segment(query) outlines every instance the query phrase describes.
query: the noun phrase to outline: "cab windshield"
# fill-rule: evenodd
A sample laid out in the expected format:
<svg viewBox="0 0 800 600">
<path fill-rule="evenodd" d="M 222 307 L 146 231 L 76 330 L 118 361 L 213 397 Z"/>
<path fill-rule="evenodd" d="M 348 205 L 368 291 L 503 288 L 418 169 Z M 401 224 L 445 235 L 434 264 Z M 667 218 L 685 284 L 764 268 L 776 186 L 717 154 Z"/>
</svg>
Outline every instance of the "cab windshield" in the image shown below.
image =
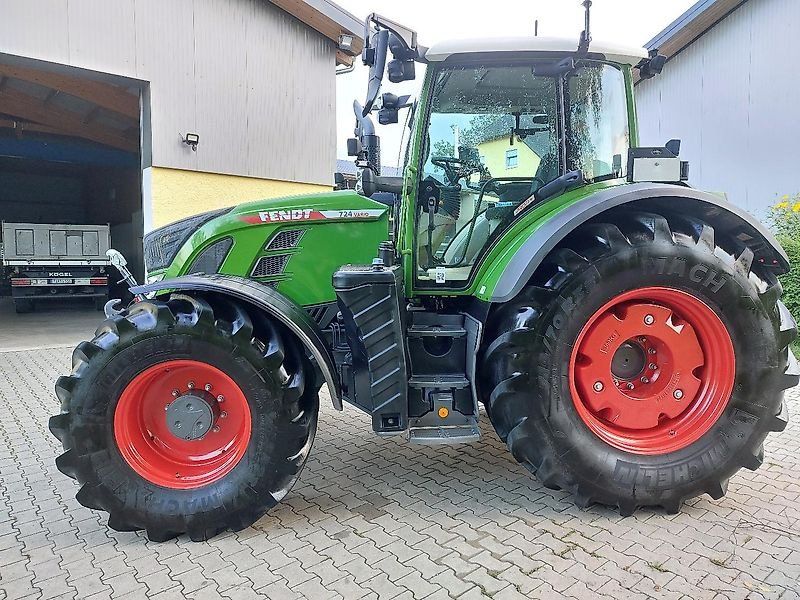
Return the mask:
<svg viewBox="0 0 800 600">
<path fill-rule="evenodd" d="M 568 171 L 580 169 L 588 182 L 623 176 L 629 141 L 626 92 L 622 71 L 610 64 L 582 60 L 570 72 L 552 61 L 548 63 L 457 65 L 440 68 L 434 76 L 416 222 L 417 280 L 423 286 L 467 282 L 478 257 L 515 218 L 533 205 L 531 198 L 538 189 Z"/>
</svg>

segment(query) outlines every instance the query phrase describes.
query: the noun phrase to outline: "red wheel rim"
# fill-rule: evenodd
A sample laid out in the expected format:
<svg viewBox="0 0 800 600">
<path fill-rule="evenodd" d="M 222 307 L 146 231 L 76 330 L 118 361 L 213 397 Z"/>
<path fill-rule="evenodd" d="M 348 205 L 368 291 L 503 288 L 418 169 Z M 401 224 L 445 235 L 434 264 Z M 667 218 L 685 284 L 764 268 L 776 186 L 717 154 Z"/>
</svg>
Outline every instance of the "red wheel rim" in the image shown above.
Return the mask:
<svg viewBox="0 0 800 600">
<path fill-rule="evenodd" d="M 710 430 L 724 411 L 733 389 L 735 374 L 735 355 L 730 336 L 721 320 L 708 305 L 690 294 L 676 289 L 649 287 L 633 290 L 619 295 L 595 312 L 580 332 L 572 352 L 569 368 L 570 391 L 579 416 L 592 432 L 609 445 L 634 454 L 661 455 L 689 446 Z"/>
<path fill-rule="evenodd" d="M 193 360 L 171 360 L 154 365 L 141 372 L 129 383 L 120 396 L 114 415 L 114 433 L 118 449 L 129 466 L 142 477 L 155 484 L 172 489 L 194 489 L 214 482 L 225 476 L 239 463 L 249 444 L 251 433 L 251 415 L 249 405 L 242 391 L 226 373 L 211 365 Z M 174 403 L 203 402 L 203 414 L 212 414 L 211 425 L 205 434 L 197 439 L 184 439 L 176 435 L 177 420 L 168 421 Z M 187 420 L 186 431 L 190 431 L 192 426 Z"/>
</svg>

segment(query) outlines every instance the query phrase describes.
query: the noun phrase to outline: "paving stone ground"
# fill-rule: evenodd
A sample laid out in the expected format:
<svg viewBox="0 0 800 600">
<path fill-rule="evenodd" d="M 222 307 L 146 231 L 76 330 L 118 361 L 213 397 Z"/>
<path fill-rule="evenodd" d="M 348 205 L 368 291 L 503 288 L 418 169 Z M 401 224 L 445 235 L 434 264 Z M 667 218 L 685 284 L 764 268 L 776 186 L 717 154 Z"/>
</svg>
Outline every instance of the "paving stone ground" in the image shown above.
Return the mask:
<svg viewBox="0 0 800 600">
<path fill-rule="evenodd" d="M 106 528 L 105 514 L 84 508 L 75 501 L 76 484 L 56 470 L 57 441 L 47 432 L 47 418 L 59 409 L 52 390 L 55 377 L 69 369 L 69 349 L 0 353 L 0 600 L 23 598 L 229 599 L 266 598 L 448 600 L 536 598 L 800 599 L 800 393 L 789 393 L 789 411 L 796 416 L 785 432 L 769 436 L 764 466 L 755 473 L 743 471 L 732 479 L 725 499 L 694 498 L 678 516 L 646 509 L 626 519 L 605 508 L 576 509 L 565 494 L 548 491 L 514 462 L 483 416 L 482 440 L 474 445 L 447 447 L 416 446 L 399 439 L 381 439 L 372 435 L 368 418 L 351 408 L 337 414 L 324 400 L 317 440 L 298 484 L 277 508 L 244 532 L 224 534 L 207 543 L 193 543 L 184 538 L 161 544 L 150 543 L 140 533 L 119 533 Z"/>
</svg>

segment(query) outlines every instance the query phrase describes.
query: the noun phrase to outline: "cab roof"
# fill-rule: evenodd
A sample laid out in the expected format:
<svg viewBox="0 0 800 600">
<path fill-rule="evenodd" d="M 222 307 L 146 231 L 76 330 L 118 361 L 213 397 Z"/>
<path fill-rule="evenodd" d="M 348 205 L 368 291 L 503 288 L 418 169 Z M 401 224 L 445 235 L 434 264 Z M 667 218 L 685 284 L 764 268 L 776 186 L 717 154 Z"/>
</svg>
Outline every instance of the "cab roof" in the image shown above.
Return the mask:
<svg viewBox="0 0 800 600">
<path fill-rule="evenodd" d="M 425 52 L 424 57 L 429 62 L 441 62 L 454 55 L 477 53 L 508 53 L 525 52 L 576 53 L 578 44 L 577 39 L 567 38 L 541 37 L 528 36 L 530 37 L 515 37 L 475 39 L 449 40 L 434 44 Z M 643 59 L 648 57 L 648 51 L 642 48 L 598 41 L 593 41 L 588 49 L 590 53 L 603 55 L 608 61 L 625 64 L 636 65 Z"/>
</svg>

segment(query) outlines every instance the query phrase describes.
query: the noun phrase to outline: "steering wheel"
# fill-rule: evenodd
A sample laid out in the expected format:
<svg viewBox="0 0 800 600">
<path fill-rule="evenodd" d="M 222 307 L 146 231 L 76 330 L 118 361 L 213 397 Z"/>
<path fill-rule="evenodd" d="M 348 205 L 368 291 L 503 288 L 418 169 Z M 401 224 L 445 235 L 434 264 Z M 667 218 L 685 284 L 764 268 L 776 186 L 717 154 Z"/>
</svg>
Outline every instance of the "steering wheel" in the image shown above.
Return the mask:
<svg viewBox="0 0 800 600">
<path fill-rule="evenodd" d="M 469 173 L 465 167 L 465 163 L 460 158 L 444 156 L 435 156 L 430 158 L 433 165 L 443 169 L 450 185 L 455 185 L 461 178 L 469 175 Z"/>
</svg>

